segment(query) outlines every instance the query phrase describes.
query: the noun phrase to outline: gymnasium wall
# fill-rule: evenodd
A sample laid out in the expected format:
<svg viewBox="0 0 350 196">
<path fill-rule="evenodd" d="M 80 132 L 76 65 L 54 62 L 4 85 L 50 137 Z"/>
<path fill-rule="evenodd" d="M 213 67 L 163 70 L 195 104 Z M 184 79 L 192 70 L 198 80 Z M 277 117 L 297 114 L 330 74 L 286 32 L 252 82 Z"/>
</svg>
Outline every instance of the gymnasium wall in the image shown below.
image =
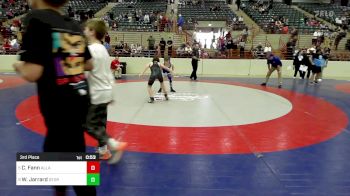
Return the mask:
<svg viewBox="0 0 350 196">
<path fill-rule="evenodd" d="M 237 59 L 232 60 L 228 59 L 203 59 L 199 62 L 198 71 L 198 75 L 212 76 L 223 76 L 260 77 L 265 76 L 267 71 L 266 66 L 266 60 L 251 59 L 245 59 L 243 60 Z M 350 63 L 347 61 L 330 61 L 324 73 L 324 78 L 337 79 L 350 79 Z M 119 61 L 127 63 L 127 74 L 139 74 L 144 68 L 145 64 L 151 62 L 151 58 L 141 58 L 121 57 Z M 180 75 L 188 75 L 192 72 L 191 62 L 191 58 L 173 58 L 172 62 L 175 66 L 175 72 Z M 13 72 L 12 64 L 17 60 L 17 56 L 13 55 L 0 55 L 0 72 Z M 293 71 L 287 69 L 288 65 L 292 65 L 292 61 L 288 60 L 283 60 L 283 73 L 284 77 L 292 77 Z"/>
</svg>

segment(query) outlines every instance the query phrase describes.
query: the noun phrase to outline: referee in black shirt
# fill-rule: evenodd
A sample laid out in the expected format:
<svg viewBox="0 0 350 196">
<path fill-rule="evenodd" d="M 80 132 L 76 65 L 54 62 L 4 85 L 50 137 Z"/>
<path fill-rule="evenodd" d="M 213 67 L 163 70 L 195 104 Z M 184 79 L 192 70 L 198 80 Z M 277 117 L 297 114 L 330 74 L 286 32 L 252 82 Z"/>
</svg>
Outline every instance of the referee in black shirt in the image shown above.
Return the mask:
<svg viewBox="0 0 350 196">
<path fill-rule="evenodd" d="M 193 70 L 191 76 L 190 75 L 191 80 L 197 80 L 197 73 L 196 73 L 198 68 L 199 54 L 199 47 L 197 43 L 196 42 L 193 46 L 192 53 L 192 66 Z"/>
</svg>

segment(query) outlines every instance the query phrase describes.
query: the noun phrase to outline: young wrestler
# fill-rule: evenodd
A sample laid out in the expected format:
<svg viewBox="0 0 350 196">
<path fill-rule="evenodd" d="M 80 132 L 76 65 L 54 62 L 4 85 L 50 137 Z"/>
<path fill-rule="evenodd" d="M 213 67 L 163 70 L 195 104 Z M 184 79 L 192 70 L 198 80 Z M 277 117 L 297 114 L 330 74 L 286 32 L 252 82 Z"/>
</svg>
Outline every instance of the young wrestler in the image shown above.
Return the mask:
<svg viewBox="0 0 350 196">
<path fill-rule="evenodd" d="M 112 102 L 112 85 L 114 81 L 113 75 L 110 69 L 109 61 L 110 57 L 108 51 L 102 44 L 102 40 L 107 32 L 107 28 L 103 20 L 94 19 L 86 22 L 86 24 L 84 32 L 89 42 L 89 50 L 93 58 L 93 69 L 87 73 L 91 100 L 88 112 L 86 125 L 88 133 L 96 139 L 98 140 L 99 144 L 98 152 L 101 159 L 109 159 L 108 163 L 113 164 L 119 161 L 121 155 L 127 144 L 126 142 L 119 142 L 109 136 L 106 131 L 107 113 L 107 108 L 109 103 Z"/>
<path fill-rule="evenodd" d="M 170 89 L 171 92 L 176 92 L 173 88 L 172 82 L 173 76 L 173 74 L 172 74 L 168 71 L 164 69 L 163 68 L 163 73 L 165 77 L 166 75 L 169 81 Z M 165 56 L 164 61 L 164 66 L 168 67 L 168 68 L 174 72 L 174 66 L 170 61 L 170 60 L 169 56 Z M 162 90 L 162 89 L 161 87 L 158 92 L 159 94 Z"/>
<path fill-rule="evenodd" d="M 144 70 L 140 75 L 139 73 L 140 78 L 149 68 L 151 70 L 151 74 L 148 83 L 148 91 L 150 98 L 149 103 L 153 103 L 154 101 L 154 94 L 152 88 L 152 86 L 157 78 L 161 84 L 161 87 L 165 96 L 166 100 L 168 100 L 168 96 L 166 90 L 165 91 L 165 86 L 163 82 L 162 69 L 168 70 L 169 72 L 173 72 L 170 69 L 161 64 L 160 65 L 159 59 L 158 57 L 154 57 L 151 63 L 147 64 Z"/>
</svg>

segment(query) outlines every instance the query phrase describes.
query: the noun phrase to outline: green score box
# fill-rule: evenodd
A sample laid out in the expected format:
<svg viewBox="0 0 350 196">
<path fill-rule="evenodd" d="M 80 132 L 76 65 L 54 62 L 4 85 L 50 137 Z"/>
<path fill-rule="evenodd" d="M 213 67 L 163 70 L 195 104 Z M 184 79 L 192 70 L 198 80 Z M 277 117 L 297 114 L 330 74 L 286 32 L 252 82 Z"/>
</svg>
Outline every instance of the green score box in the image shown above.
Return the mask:
<svg viewBox="0 0 350 196">
<path fill-rule="evenodd" d="M 99 186 L 100 184 L 100 174 L 87 174 L 87 186 Z"/>
</svg>

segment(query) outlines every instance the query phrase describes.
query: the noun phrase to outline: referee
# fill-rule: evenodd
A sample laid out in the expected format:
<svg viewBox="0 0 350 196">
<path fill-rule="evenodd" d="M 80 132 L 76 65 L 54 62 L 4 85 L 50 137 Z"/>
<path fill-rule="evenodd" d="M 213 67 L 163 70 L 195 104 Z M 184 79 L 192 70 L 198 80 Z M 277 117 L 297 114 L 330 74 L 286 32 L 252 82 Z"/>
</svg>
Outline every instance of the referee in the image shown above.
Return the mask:
<svg viewBox="0 0 350 196">
<path fill-rule="evenodd" d="M 192 66 L 193 70 L 190 77 L 191 80 L 197 80 L 197 71 L 198 67 L 199 55 L 199 47 L 198 43 L 196 43 L 193 45 L 192 58 Z"/>
<path fill-rule="evenodd" d="M 269 79 L 272 73 L 276 70 L 277 70 L 278 76 L 278 84 L 279 82 L 278 88 L 282 88 L 282 63 L 279 57 L 276 56 L 272 54 L 268 55 L 267 58 L 268 71 L 267 73 L 265 82 L 260 85 L 262 86 L 266 86 Z"/>
</svg>

